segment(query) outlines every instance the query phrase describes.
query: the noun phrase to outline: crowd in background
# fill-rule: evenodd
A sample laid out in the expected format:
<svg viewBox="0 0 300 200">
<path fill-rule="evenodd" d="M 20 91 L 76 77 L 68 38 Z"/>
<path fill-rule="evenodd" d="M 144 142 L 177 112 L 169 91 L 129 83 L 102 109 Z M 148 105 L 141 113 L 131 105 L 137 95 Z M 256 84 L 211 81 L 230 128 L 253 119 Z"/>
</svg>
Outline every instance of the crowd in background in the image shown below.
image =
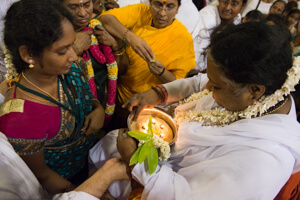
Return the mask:
<svg viewBox="0 0 300 200">
<path fill-rule="evenodd" d="M 278 89 L 286 79 L 286 75 L 272 78 L 262 69 L 258 69 L 261 63 L 272 65 L 270 60 L 277 58 L 288 66 L 279 70 L 270 67 L 274 76 L 287 71 L 292 63 L 292 59 L 280 59 L 290 55 L 294 57 L 300 56 L 300 3 L 296 1 L 276 0 L 86 0 L 50 0 L 38 3 L 34 0 L 5 0 L 0 3 L 0 144 L 0 159 L 4 163 L 0 173 L 0 196 L 9 199 L 32 199 L 52 198 L 57 199 L 97 199 L 101 197 L 108 198 L 126 199 L 132 189 L 122 184 L 112 184 L 118 180 L 128 180 L 134 175 L 144 186 L 144 198 L 156 198 L 154 191 L 162 192 L 159 185 L 155 186 L 154 182 L 162 184 L 159 177 L 175 180 L 169 184 L 177 188 L 181 183 L 190 194 L 199 192 L 187 186 L 194 181 L 193 176 L 181 181 L 182 174 L 189 173 L 180 171 L 180 167 L 186 169 L 190 167 L 198 174 L 197 164 L 180 166 L 180 161 L 186 156 L 187 161 L 193 153 L 200 157 L 201 147 L 191 147 L 191 154 L 180 145 L 187 145 L 179 142 L 178 154 L 167 165 L 171 170 L 161 167 L 154 178 L 148 180 L 141 169 L 129 168 L 128 163 L 129 152 L 125 153 L 119 149 L 132 149 L 137 143 L 130 141 L 132 146 L 122 144 L 123 128 L 127 128 L 127 119 L 134 106 L 147 107 L 140 102 L 146 102 L 154 106 L 164 106 L 172 101 L 179 100 L 206 88 L 218 94 L 218 90 L 209 79 L 218 72 L 224 85 L 230 85 L 241 92 L 234 92 L 235 98 L 245 92 L 246 84 L 265 84 L 266 88 L 251 88 L 251 103 L 244 98 L 239 99 L 249 107 L 264 94 L 269 95 Z M 299 192 L 294 193 L 290 190 L 300 187 L 300 177 L 297 158 L 293 169 L 283 165 L 287 173 L 263 199 L 267 199 L 271 196 L 280 200 L 300 197 Z M 293 98 L 286 96 L 273 109 L 290 117 L 295 115 L 300 123 L 300 89 L 298 84 L 292 94 Z M 223 69 L 215 68 L 216 64 L 241 63 L 246 62 L 246 57 L 265 81 L 241 78 L 234 74 L 246 75 L 239 69 Z M 243 110 L 238 106 L 233 106 L 225 100 L 229 96 L 219 95 L 213 98 L 224 97 L 216 104 L 232 111 Z M 252 30 L 267 31 L 274 33 L 274 37 L 261 33 L 261 43 L 254 48 L 256 39 L 260 34 Z M 232 56 L 232 60 L 226 60 L 231 56 L 228 52 L 237 53 L 239 45 L 245 60 Z M 277 49 L 280 45 L 285 48 L 281 53 L 267 52 L 266 46 Z M 170 191 L 172 198 L 186 197 L 183 191 Z M 289 147 L 294 156 L 298 155 L 296 142 Z M 235 43 L 231 35 L 241 33 L 240 40 Z M 263 56 L 267 59 L 258 64 L 254 60 Z M 242 39 L 254 40 L 252 44 L 243 44 Z M 292 173 L 294 174 L 284 188 L 280 190 Z M 95 173 L 91 173 L 91 164 L 96 166 Z M 277 39 L 281 40 L 276 45 L 270 44 Z M 17 192 L 11 191 L 11 185 L 17 188 Z M 237 142 L 246 143 L 243 138 L 239 138 Z M 266 53 L 257 54 L 250 49 Z M 253 73 L 246 70 L 244 65 L 244 72 L 249 74 Z M 112 152 L 106 155 L 105 148 Z M 218 35 L 224 36 L 230 44 Z M 236 199 L 243 197 L 237 193 Z M 293 128 L 300 124 L 291 124 Z M 221 183 L 221 190 L 226 190 Z M 224 51 L 229 54 L 223 57 Z M 281 123 L 287 119 L 279 119 Z M 266 151 L 265 147 L 257 147 Z M 117 129 L 121 131 L 110 132 Z M 226 50 L 227 46 L 233 47 Z M 189 131 L 195 131 L 185 127 Z M 109 147 L 112 143 L 114 148 Z"/>
</svg>

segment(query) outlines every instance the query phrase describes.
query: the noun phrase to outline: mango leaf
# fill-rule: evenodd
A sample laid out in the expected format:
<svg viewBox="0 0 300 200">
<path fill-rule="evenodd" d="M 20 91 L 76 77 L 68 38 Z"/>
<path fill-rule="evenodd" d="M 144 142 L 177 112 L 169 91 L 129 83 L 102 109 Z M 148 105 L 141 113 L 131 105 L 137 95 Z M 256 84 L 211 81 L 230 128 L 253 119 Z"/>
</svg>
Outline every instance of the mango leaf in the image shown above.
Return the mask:
<svg viewBox="0 0 300 200">
<path fill-rule="evenodd" d="M 149 156 L 148 154 L 147 161 L 148 165 L 150 174 L 151 174 L 156 170 L 158 163 L 158 154 L 157 150 L 154 146 L 153 143 L 150 149 Z"/>
<path fill-rule="evenodd" d="M 150 135 L 152 137 L 153 137 L 152 124 L 152 117 L 151 114 L 149 119 L 148 126 L 148 131 L 147 129 L 148 135 Z"/>
<path fill-rule="evenodd" d="M 145 133 L 138 131 L 129 131 L 128 133 L 130 136 L 135 138 L 139 140 L 142 140 L 146 141 L 151 139 L 152 137 Z"/>
<path fill-rule="evenodd" d="M 129 166 L 136 164 L 138 161 L 140 151 L 143 145 L 139 146 L 138 148 L 132 156 L 130 160 Z"/>
<path fill-rule="evenodd" d="M 154 141 L 150 140 L 149 141 L 143 144 L 139 154 L 138 162 L 141 164 L 146 158 L 148 155 L 150 151 L 151 146 L 153 146 L 152 142 Z"/>
</svg>

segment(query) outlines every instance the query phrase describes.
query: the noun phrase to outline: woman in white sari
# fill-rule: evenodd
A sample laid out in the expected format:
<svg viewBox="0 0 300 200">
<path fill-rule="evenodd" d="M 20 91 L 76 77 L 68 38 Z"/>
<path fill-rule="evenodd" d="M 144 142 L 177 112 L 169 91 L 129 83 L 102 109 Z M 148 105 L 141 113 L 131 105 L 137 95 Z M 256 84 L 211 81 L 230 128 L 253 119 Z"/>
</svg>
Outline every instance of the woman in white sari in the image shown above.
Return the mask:
<svg viewBox="0 0 300 200">
<path fill-rule="evenodd" d="M 203 74 L 187 79 L 180 79 L 133 96 L 122 106 L 131 109 L 136 109 L 135 119 L 144 107 L 152 107 L 162 102 L 171 103 L 189 97 L 188 102 L 181 105 L 177 108 L 175 118 L 179 124 L 177 141 L 171 149 L 171 156 L 168 161 L 160 162 L 152 175 L 145 171 L 143 163 L 132 167 L 132 177 L 144 187 L 141 199 L 208 199 L 212 200 L 227 199 L 233 200 L 248 199 L 273 199 L 288 179 L 291 174 L 300 170 L 300 125 L 296 120 L 295 105 L 290 93 L 298 83 L 300 78 L 300 58 L 296 58 L 293 62 L 288 30 L 284 30 L 258 22 L 251 22 L 229 27 L 213 36 L 208 51 L 208 62 L 207 75 Z M 121 155 L 122 159 L 129 163 L 131 157 L 136 148 L 135 142 L 129 137 L 124 137 L 124 129 L 110 133 L 90 151 L 90 159 L 99 167 L 108 157 Z M 124 183 L 115 183 L 110 189 L 110 193 L 117 196 L 121 193 L 126 193 Z M 118 153 L 114 146 L 118 134 Z M 213 93 L 206 91 L 191 95 L 206 88 Z"/>
<path fill-rule="evenodd" d="M 218 5 L 209 5 L 200 10 L 198 24 L 196 25 L 192 34 L 194 42 L 194 46 L 196 63 L 196 69 L 202 71 L 206 69 L 207 65 L 206 61 L 206 57 L 204 54 L 206 49 L 210 42 L 210 36 L 213 31 L 216 27 L 220 25 L 225 26 L 232 23 L 237 24 L 241 23 L 241 17 L 240 13 L 243 9 L 247 2 L 247 0 L 218 0 Z"/>
</svg>

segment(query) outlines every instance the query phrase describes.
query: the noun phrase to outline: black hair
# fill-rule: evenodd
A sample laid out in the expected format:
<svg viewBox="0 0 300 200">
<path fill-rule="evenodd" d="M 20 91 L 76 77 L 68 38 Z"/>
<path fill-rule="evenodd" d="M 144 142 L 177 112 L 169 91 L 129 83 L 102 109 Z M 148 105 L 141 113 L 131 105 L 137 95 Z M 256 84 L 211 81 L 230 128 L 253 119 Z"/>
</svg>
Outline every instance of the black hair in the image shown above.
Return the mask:
<svg viewBox="0 0 300 200">
<path fill-rule="evenodd" d="M 294 1 L 291 1 L 287 3 L 286 6 L 286 10 L 284 11 L 289 12 L 293 9 L 298 8 L 298 3 Z"/>
<path fill-rule="evenodd" d="M 206 1 L 204 0 L 192 0 L 195 6 L 197 7 L 198 11 L 199 11 L 206 6 Z"/>
<path fill-rule="evenodd" d="M 291 15 L 296 13 L 299 14 L 300 14 L 300 10 L 297 8 L 293 8 L 295 9 L 291 9 L 289 12 L 288 11 L 287 18 Z"/>
<path fill-rule="evenodd" d="M 270 8 L 274 6 L 276 3 L 280 2 L 284 4 L 284 8 L 281 14 L 285 11 L 287 3 L 283 0 L 276 0 L 271 6 Z"/>
<path fill-rule="evenodd" d="M 280 27 L 281 27 L 281 26 L 285 28 L 286 27 L 287 29 L 287 26 L 285 22 L 285 17 L 281 14 L 271 14 L 267 16 L 265 20 L 266 22 L 271 21 L 276 25 Z"/>
<path fill-rule="evenodd" d="M 263 21 L 264 19 L 264 15 L 258 10 L 252 10 L 248 12 L 245 16 L 248 22 L 249 21 Z"/>
<path fill-rule="evenodd" d="M 288 29 L 280 29 L 276 26 L 272 26 L 259 22 L 249 22 L 238 25 L 229 25 L 219 33 L 214 35 L 211 39 L 211 43 L 209 46 L 209 53 L 216 66 L 220 68 L 224 73 L 227 78 L 241 85 L 254 84 L 264 85 L 266 89 L 265 94 L 269 95 L 273 93 L 283 85 L 287 77 L 286 71 L 291 68 L 293 60 L 292 59 L 292 48 L 290 44 L 290 35 Z"/>
<path fill-rule="evenodd" d="M 181 0 L 177 0 L 178 4 L 178 8 L 181 4 Z M 148 0 L 151 2 L 153 0 Z"/>
<path fill-rule="evenodd" d="M 63 32 L 61 22 L 64 19 L 68 19 L 73 25 L 73 20 L 72 16 L 66 8 L 62 4 L 62 3 L 56 0 L 22 0 L 14 3 L 8 10 L 5 18 L 4 41 L 7 47 L 13 55 L 13 62 L 19 74 L 26 69 L 28 65 L 27 63 L 23 61 L 19 53 L 19 47 L 23 45 L 26 46 L 31 54 L 36 57 L 41 58 L 45 49 L 51 47 L 53 43 L 63 37 Z"/>
</svg>

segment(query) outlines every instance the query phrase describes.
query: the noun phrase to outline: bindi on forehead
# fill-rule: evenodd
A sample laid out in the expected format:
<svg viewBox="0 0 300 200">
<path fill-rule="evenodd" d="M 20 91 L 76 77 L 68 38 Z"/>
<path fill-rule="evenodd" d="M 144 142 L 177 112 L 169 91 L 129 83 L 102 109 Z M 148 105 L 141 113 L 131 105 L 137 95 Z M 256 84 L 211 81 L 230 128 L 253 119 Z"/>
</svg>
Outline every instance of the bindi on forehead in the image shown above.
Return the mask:
<svg viewBox="0 0 300 200">
<path fill-rule="evenodd" d="M 164 6 L 167 2 L 167 0 L 163 0 L 163 1 Z"/>
</svg>

